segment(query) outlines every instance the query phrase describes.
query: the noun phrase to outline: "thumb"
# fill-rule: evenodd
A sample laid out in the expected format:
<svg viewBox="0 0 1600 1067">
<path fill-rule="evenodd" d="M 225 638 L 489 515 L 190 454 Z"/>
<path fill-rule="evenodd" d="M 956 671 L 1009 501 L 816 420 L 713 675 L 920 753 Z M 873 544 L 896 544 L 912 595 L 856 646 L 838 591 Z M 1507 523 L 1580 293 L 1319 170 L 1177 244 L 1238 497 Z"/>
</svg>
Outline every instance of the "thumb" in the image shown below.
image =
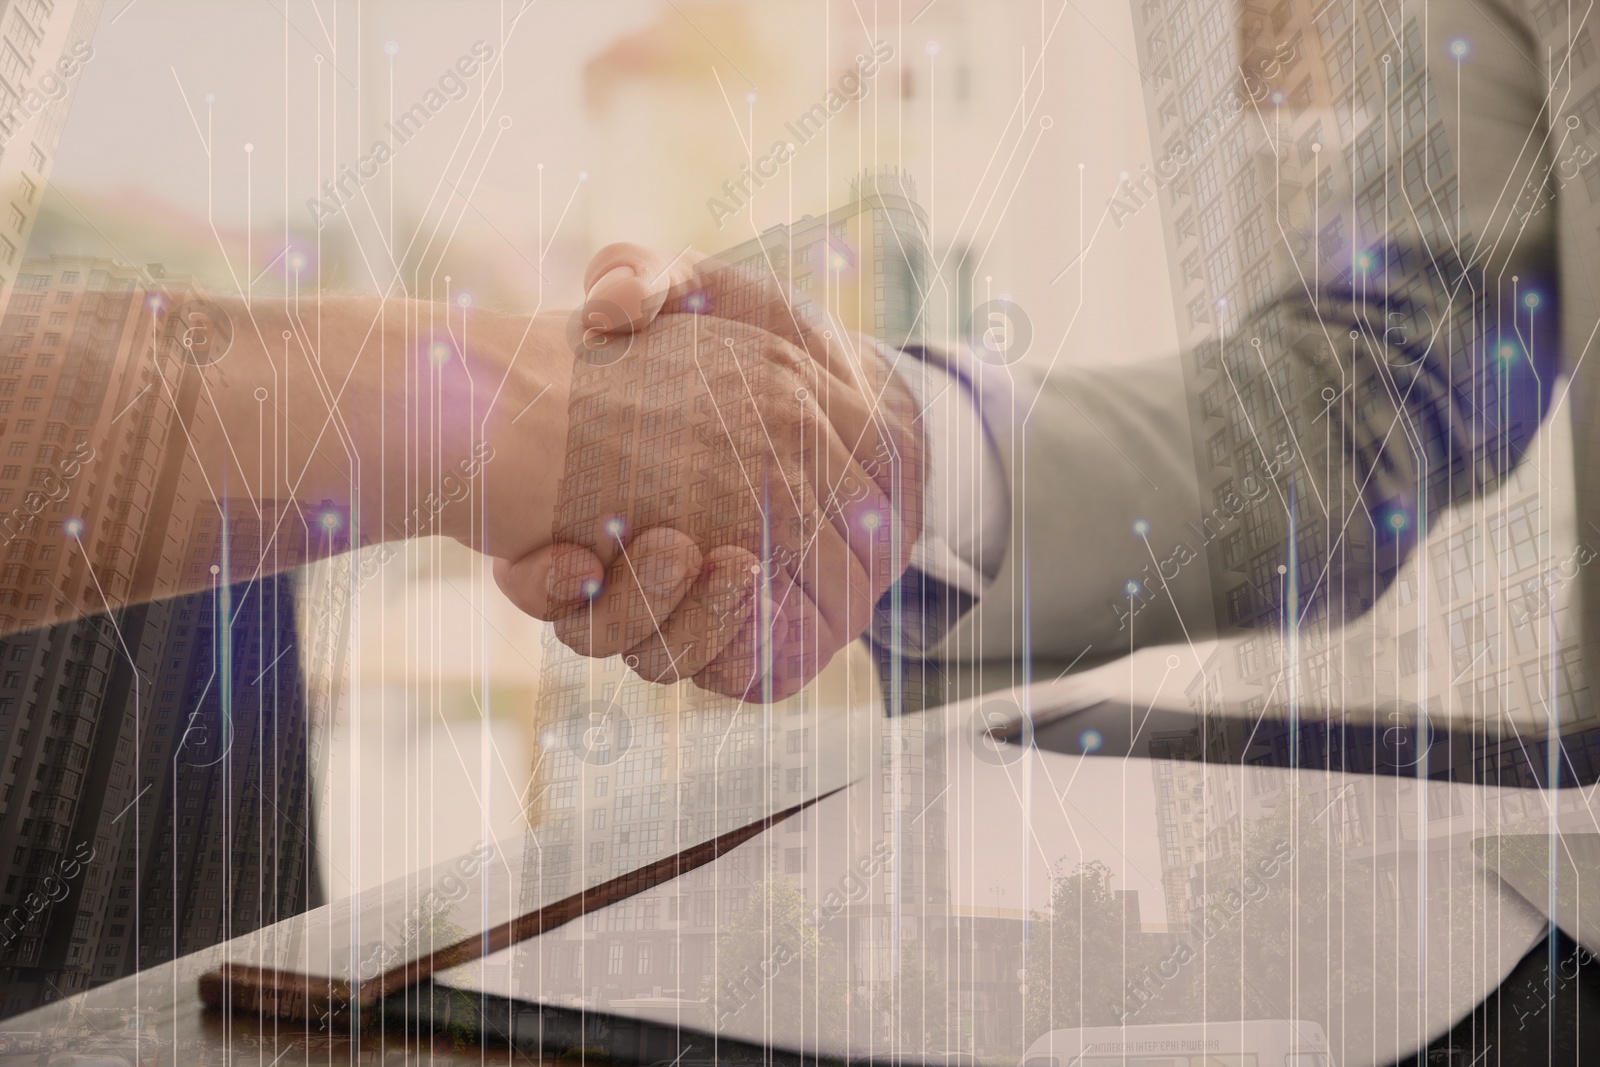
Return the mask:
<svg viewBox="0 0 1600 1067">
<path fill-rule="evenodd" d="M 535 618 L 550 621 L 563 610 L 597 594 L 604 577 L 604 569 L 599 560 L 588 550 L 576 545 L 558 542 L 535 550 L 517 560 L 494 559 L 493 575 L 499 588 L 516 607 Z"/>
<path fill-rule="evenodd" d="M 591 260 L 585 272 L 586 301 L 582 309 L 582 321 L 607 328 L 612 332 L 630 332 L 647 326 L 657 316 L 667 290 L 693 280 L 696 265 L 706 257 L 690 248 L 674 255 L 629 243 L 615 243 L 600 249 Z"/>
</svg>

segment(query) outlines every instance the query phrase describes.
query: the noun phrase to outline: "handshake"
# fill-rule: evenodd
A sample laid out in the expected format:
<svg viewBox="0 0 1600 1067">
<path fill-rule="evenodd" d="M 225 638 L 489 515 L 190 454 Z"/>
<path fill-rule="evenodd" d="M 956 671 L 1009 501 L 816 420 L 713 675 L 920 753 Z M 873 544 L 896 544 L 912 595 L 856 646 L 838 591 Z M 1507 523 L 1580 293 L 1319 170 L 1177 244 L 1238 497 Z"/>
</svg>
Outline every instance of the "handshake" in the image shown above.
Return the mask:
<svg viewBox="0 0 1600 1067">
<path fill-rule="evenodd" d="M 586 657 L 622 656 L 630 669 L 649 681 L 692 679 L 704 689 L 752 701 L 781 699 L 799 690 L 840 650 L 868 629 L 878 599 L 901 577 L 921 530 L 925 467 L 917 404 L 876 343 L 803 316 L 771 273 L 685 254 L 672 261 L 636 246 L 613 245 L 596 254 L 585 279 L 588 301 L 564 325 L 565 345 L 542 350 L 556 363 L 550 384 L 564 387 L 565 413 L 543 398 L 523 415 L 499 417 L 510 437 L 510 423 L 537 414 L 547 447 L 565 441 L 559 455 L 534 457 L 549 466 L 524 485 L 490 482 L 489 509 L 510 493 L 513 513 L 549 516 L 548 537 L 505 528 L 492 517 L 469 543 L 493 556 L 496 583 L 520 609 L 552 623 L 562 643 Z M 557 323 L 536 319 L 549 338 Z"/>
</svg>

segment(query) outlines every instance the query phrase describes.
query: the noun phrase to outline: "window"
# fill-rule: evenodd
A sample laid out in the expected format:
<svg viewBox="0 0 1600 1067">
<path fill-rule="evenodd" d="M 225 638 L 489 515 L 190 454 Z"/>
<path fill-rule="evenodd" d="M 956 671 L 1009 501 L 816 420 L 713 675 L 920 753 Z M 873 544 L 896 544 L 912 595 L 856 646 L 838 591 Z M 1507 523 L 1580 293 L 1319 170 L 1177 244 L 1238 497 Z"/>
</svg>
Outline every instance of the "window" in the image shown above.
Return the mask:
<svg viewBox="0 0 1600 1067">
<path fill-rule="evenodd" d="M 622 975 L 624 946 L 619 942 L 608 945 L 608 960 L 607 971 L 608 975 Z"/>
<path fill-rule="evenodd" d="M 21 78 L 25 72 L 26 66 L 22 56 L 18 54 L 15 48 L 7 44 L 0 47 L 0 74 L 13 86 L 19 85 Z"/>
<path fill-rule="evenodd" d="M 25 213 L 18 207 L 14 204 L 11 204 L 9 214 L 9 222 L 13 231 L 20 234 L 25 227 L 27 220 Z"/>
<path fill-rule="evenodd" d="M 636 955 L 636 975 L 651 975 L 651 945 L 647 943 L 642 943 L 637 946 Z"/>
<path fill-rule="evenodd" d="M 1519 571 L 1535 565 L 1542 556 L 1539 540 L 1540 530 L 1540 499 L 1536 497 L 1509 510 L 1504 516 L 1493 519 L 1490 525 L 1490 535 L 1495 554 L 1510 571 Z"/>
</svg>

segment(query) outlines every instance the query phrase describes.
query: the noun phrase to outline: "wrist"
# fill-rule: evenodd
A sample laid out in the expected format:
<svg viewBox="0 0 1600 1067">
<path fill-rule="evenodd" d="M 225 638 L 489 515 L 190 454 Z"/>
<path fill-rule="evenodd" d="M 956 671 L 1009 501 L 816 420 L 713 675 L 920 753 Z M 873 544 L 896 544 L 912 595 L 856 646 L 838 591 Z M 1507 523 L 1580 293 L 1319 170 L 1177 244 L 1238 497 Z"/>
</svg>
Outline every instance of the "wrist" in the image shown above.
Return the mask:
<svg viewBox="0 0 1600 1067">
<path fill-rule="evenodd" d="M 469 352 L 477 414 L 447 438 L 452 445 L 431 486 L 439 516 L 429 532 L 451 536 L 479 552 L 514 560 L 550 542 L 567 445 L 568 402 L 574 360 L 565 343 L 566 313 L 548 313 L 533 317 L 507 317 L 479 325 Z"/>
</svg>

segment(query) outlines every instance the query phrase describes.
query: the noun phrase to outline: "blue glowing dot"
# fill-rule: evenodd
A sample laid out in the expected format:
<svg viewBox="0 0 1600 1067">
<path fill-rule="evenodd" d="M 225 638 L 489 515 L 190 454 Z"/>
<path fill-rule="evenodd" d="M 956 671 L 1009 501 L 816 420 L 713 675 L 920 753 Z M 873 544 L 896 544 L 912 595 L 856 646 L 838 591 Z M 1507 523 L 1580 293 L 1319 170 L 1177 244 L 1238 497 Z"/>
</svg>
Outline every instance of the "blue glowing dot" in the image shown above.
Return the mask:
<svg viewBox="0 0 1600 1067">
<path fill-rule="evenodd" d="M 323 513 L 320 521 L 323 528 L 330 532 L 338 530 L 342 524 L 342 517 L 338 512 L 329 510 Z"/>
<path fill-rule="evenodd" d="M 1458 60 L 1463 59 L 1470 53 L 1470 44 L 1465 38 L 1456 38 L 1451 41 L 1448 46 L 1449 53 Z"/>
<path fill-rule="evenodd" d="M 1515 359 L 1517 354 L 1516 346 L 1512 343 L 1508 341 L 1501 344 L 1498 351 L 1499 358 L 1503 361 L 1509 362 Z"/>
<path fill-rule="evenodd" d="M 621 518 L 614 517 L 606 521 L 604 528 L 607 534 L 613 538 L 620 538 L 624 529 L 624 524 Z"/>
<path fill-rule="evenodd" d="M 1138 581 L 1130 580 L 1125 583 L 1124 589 L 1127 596 L 1131 597 L 1138 596 L 1140 587 Z"/>
<path fill-rule="evenodd" d="M 1086 754 L 1096 752 L 1103 744 L 1103 735 L 1097 730 L 1090 728 L 1081 732 L 1078 739 L 1081 751 Z"/>
<path fill-rule="evenodd" d="M 1371 269 L 1374 263 L 1374 256 L 1369 252 L 1363 252 L 1356 255 L 1354 262 L 1357 269 L 1364 272 Z"/>
<path fill-rule="evenodd" d="M 1393 529 L 1397 531 L 1405 528 L 1408 523 L 1408 516 L 1402 511 L 1397 511 L 1391 513 L 1388 519 L 1389 524 Z"/>
<path fill-rule="evenodd" d="M 391 57 L 395 56 L 399 50 L 399 46 L 397 41 L 389 40 L 383 47 L 385 54 Z"/>
<path fill-rule="evenodd" d="M 1144 537 L 1148 535 L 1150 528 L 1149 523 L 1145 520 L 1141 519 L 1133 522 L 1133 530 L 1137 536 Z"/>
<path fill-rule="evenodd" d="M 62 528 L 64 533 L 68 536 L 75 539 L 81 536 L 85 528 L 85 522 L 80 518 L 72 518 L 65 521 Z"/>
<path fill-rule="evenodd" d="M 601 582 L 597 579 L 592 578 L 584 581 L 581 587 L 582 593 L 585 598 L 591 600 L 597 597 L 601 589 Z"/>
<path fill-rule="evenodd" d="M 1541 299 L 1538 293 L 1534 292 L 1529 292 L 1524 296 L 1523 301 L 1524 305 L 1531 310 L 1536 308 L 1541 304 Z"/>
</svg>

